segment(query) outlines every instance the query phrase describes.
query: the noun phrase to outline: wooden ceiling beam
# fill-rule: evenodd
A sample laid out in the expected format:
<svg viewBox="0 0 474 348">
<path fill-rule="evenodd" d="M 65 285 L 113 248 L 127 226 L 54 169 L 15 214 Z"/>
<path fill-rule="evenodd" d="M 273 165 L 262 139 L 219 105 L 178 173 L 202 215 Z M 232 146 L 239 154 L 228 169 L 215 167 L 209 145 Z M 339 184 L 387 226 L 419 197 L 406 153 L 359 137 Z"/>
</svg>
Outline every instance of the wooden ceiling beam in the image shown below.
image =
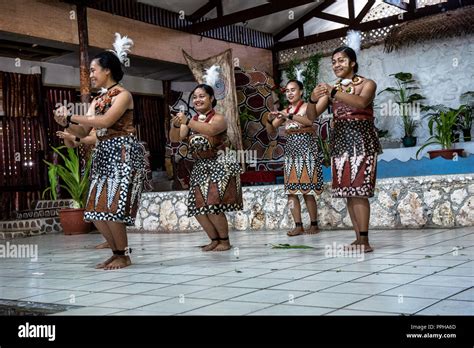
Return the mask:
<svg viewBox="0 0 474 348">
<path fill-rule="evenodd" d="M 293 48 L 341 37 L 344 37 L 349 29 L 353 29 L 363 31 L 367 31 L 379 28 L 383 28 L 391 25 L 398 24 L 409 21 L 455 9 L 461 7 L 472 5 L 474 0 L 465 0 L 467 1 L 455 2 L 451 2 L 423 7 L 412 13 L 406 12 L 403 16 L 395 15 L 380 19 L 349 26 L 342 28 L 321 33 L 308 36 L 302 39 L 295 39 L 282 42 L 277 42 L 274 47 L 275 50 L 281 50 Z"/>
<path fill-rule="evenodd" d="M 274 35 L 274 40 L 275 42 L 279 40 L 289 34 L 308 21 L 313 18 L 318 14 L 331 5 L 337 1 L 335 0 L 326 0 L 313 9 L 291 24 L 283 29 L 281 31 Z"/>
<path fill-rule="evenodd" d="M 358 23 L 360 23 L 371 9 L 374 4 L 375 4 L 375 0 L 371 0 L 367 2 L 367 3 L 363 8 L 356 18 L 355 21 Z"/>
<path fill-rule="evenodd" d="M 269 3 L 250 8 L 205 21 L 193 24 L 190 31 L 196 34 L 237 23 L 242 22 L 261 17 L 307 4 L 315 1 L 313 0 L 296 0 L 290 1 Z"/>
<path fill-rule="evenodd" d="M 349 25 L 350 23 L 350 19 L 334 15 L 322 12 L 314 16 L 315 17 L 338 23 L 344 24 L 345 25 Z"/>
<path fill-rule="evenodd" d="M 217 6 L 217 2 L 214 0 L 209 0 L 209 1 L 194 12 L 190 15 L 188 16 L 188 20 L 194 22 L 198 20 L 203 17 Z"/>
<path fill-rule="evenodd" d="M 349 19 L 352 23 L 354 21 L 355 17 L 355 11 L 354 4 L 354 0 L 347 0 L 348 2 L 348 7 Z"/>
</svg>

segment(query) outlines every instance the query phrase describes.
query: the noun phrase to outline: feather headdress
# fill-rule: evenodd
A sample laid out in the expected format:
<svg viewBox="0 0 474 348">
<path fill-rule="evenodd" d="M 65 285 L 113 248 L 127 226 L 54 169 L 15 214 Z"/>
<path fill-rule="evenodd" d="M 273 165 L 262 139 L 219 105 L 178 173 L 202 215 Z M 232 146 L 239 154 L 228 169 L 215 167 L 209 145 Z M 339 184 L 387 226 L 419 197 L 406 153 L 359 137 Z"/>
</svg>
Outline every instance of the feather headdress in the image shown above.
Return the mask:
<svg viewBox="0 0 474 348">
<path fill-rule="evenodd" d="M 220 66 L 214 64 L 209 68 L 204 70 L 207 72 L 204 74 L 203 79 L 205 82 L 207 84 L 214 88 L 215 87 L 219 77 Z"/>
<path fill-rule="evenodd" d="M 122 37 L 119 33 L 115 33 L 115 41 L 113 44 L 114 49 L 109 51 L 113 52 L 119 59 L 122 64 L 126 61 L 127 55 L 131 52 L 131 48 L 134 44 L 133 40 L 125 36 Z"/>
<path fill-rule="evenodd" d="M 347 46 L 353 49 L 354 50 L 356 54 L 360 52 L 361 46 L 361 35 L 360 31 L 348 30 L 346 38 L 347 42 Z"/>
<path fill-rule="evenodd" d="M 296 68 L 296 79 L 301 82 L 304 83 L 303 68 Z"/>
</svg>

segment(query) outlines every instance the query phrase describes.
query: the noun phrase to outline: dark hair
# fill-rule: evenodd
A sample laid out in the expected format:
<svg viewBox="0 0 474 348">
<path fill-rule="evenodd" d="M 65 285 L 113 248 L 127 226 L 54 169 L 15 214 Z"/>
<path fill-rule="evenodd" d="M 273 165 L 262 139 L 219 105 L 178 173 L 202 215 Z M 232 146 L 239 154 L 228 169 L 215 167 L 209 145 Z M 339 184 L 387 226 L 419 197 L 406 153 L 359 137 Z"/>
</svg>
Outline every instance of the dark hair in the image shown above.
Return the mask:
<svg viewBox="0 0 474 348">
<path fill-rule="evenodd" d="M 353 49 L 347 46 L 341 46 L 333 51 L 332 56 L 332 57 L 337 53 L 342 52 L 346 54 L 349 58 L 352 61 L 356 63 L 353 69 L 354 73 L 357 73 L 358 71 L 357 55 Z"/>
<path fill-rule="evenodd" d="M 296 83 L 299 87 L 300 90 L 303 90 L 304 88 L 304 86 L 302 82 L 298 80 L 294 79 L 290 79 L 292 80 L 289 80 L 285 86 L 285 88 L 288 84 L 292 83 Z"/>
<path fill-rule="evenodd" d="M 214 97 L 212 101 L 212 105 L 213 109 L 217 104 L 217 101 L 215 97 L 214 91 L 212 87 L 206 84 L 199 84 L 199 85 L 195 87 L 193 91 L 191 93 L 192 96 L 196 90 L 199 89 L 203 89 L 211 98 Z"/>
<path fill-rule="evenodd" d="M 123 77 L 124 73 L 122 69 L 122 65 L 118 57 L 113 53 L 109 51 L 105 51 L 98 54 L 92 60 L 97 60 L 97 62 L 102 68 L 110 70 L 112 77 L 115 82 L 119 82 Z"/>
</svg>

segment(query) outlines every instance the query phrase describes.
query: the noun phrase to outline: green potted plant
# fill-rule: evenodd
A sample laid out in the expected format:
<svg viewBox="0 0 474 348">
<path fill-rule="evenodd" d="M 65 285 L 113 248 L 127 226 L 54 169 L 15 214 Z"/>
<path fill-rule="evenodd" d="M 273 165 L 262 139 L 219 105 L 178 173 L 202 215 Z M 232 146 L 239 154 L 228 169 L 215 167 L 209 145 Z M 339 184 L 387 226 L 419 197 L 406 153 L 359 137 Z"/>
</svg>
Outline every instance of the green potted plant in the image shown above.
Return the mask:
<svg viewBox="0 0 474 348">
<path fill-rule="evenodd" d="M 440 156 L 446 159 L 453 159 L 454 157 L 462 154 L 463 149 L 453 149 L 454 136 L 452 130 L 457 123 L 459 114 L 465 110 L 465 105 L 461 106 L 457 109 L 448 108 L 442 105 L 438 105 L 436 106 L 432 106 L 424 107 L 424 110 L 432 110 L 435 111 L 426 115 L 429 119 L 428 125 L 430 137 L 424 145 L 417 151 L 416 156 L 418 157 L 419 153 L 426 147 L 433 144 L 437 144 L 441 145 L 441 150 L 436 150 L 428 151 L 431 160 L 432 159 Z"/>
<path fill-rule="evenodd" d="M 398 106 L 398 111 L 403 124 L 405 135 L 402 139 L 403 145 L 406 147 L 411 147 L 416 145 L 416 137 L 414 136 L 416 129 L 418 126 L 418 122 L 414 117 L 415 102 L 421 100 L 425 99 L 425 97 L 413 91 L 419 89 L 411 73 L 399 72 L 398 73 L 389 75 L 395 78 L 397 86 L 395 87 L 389 87 L 379 92 L 378 95 L 385 92 L 391 93 L 395 98 L 395 102 Z"/>
<path fill-rule="evenodd" d="M 61 209 L 59 213 L 60 221 L 65 234 L 77 234 L 90 232 L 92 224 L 84 221 L 84 207 L 86 202 L 86 198 L 89 185 L 89 174 L 91 166 L 91 159 L 88 160 L 82 174 L 81 172 L 79 155 L 77 148 L 67 148 L 66 154 L 62 151 L 67 146 L 52 147 L 53 151 L 61 158 L 64 164 L 59 163 L 53 163 L 43 160 L 48 166 L 48 175 L 50 186 L 43 191 L 43 198 L 48 192 L 51 199 L 57 199 L 57 193 L 58 187 L 64 188 L 69 194 L 74 202 L 74 206 L 69 209 Z"/>
</svg>

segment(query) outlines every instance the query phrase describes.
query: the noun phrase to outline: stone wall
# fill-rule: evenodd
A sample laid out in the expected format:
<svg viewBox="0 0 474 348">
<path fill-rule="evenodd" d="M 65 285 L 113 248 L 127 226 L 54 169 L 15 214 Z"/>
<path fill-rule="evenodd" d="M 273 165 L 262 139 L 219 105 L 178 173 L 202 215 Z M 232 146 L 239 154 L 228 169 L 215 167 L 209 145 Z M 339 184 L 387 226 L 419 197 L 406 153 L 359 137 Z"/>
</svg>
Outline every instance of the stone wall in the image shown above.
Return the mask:
<svg viewBox="0 0 474 348">
<path fill-rule="evenodd" d="M 451 175 L 378 179 L 375 197 L 371 199 L 371 228 L 380 229 L 435 227 L 474 226 L 474 175 Z M 244 211 L 228 213 L 229 227 L 234 230 L 272 230 L 287 229 L 294 226 L 282 185 L 270 185 L 264 186 L 244 187 Z M 201 229 L 195 218 L 187 218 L 186 191 L 176 191 L 174 192 L 158 192 L 144 193 L 135 226 L 152 232 L 170 232 L 197 231 Z M 321 229 L 347 229 L 352 227 L 344 199 L 334 199 L 330 197 L 330 186 L 326 182 L 325 190 L 318 200 L 319 221 Z M 303 202 L 303 220 L 308 226 L 309 218 Z"/>
</svg>

